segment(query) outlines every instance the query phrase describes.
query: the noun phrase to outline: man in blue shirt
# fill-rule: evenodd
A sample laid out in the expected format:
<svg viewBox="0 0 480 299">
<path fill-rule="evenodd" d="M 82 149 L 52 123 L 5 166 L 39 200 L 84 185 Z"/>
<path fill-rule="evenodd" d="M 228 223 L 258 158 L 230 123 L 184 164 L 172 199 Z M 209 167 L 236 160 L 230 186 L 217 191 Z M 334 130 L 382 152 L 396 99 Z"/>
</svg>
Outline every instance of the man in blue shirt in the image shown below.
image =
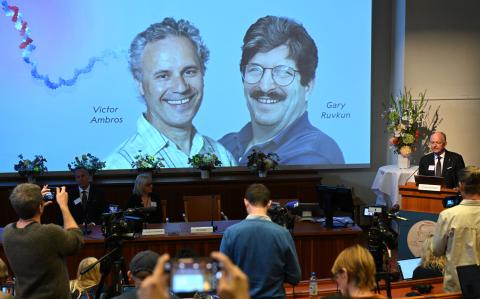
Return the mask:
<svg viewBox="0 0 480 299">
<path fill-rule="evenodd" d="M 246 219 L 228 228 L 224 233 L 220 247 L 220 251 L 226 255 L 248 275 L 250 287 L 250 294 L 252 298 L 285 298 L 284 282 L 295 285 L 301 280 L 301 272 L 294 243 L 290 234 L 284 227 L 272 222 L 267 213 L 271 203 L 269 190 L 262 184 L 252 184 L 246 191 L 244 202 L 248 215 Z"/>
<path fill-rule="evenodd" d="M 282 17 L 267 16 L 260 19 L 249 28 L 244 38 L 240 68 L 242 76 L 245 96 L 251 119 L 239 132 L 227 134 L 219 140 L 232 154 L 240 165 L 246 165 L 248 156 L 253 148 L 265 152 L 273 152 L 279 155 L 281 164 L 293 165 L 312 164 L 345 164 L 343 154 L 336 142 L 330 137 L 311 124 L 308 118 L 307 107 L 308 98 L 313 88 L 316 68 L 318 63 L 317 49 L 315 43 L 303 26 L 290 19 Z"/>
</svg>

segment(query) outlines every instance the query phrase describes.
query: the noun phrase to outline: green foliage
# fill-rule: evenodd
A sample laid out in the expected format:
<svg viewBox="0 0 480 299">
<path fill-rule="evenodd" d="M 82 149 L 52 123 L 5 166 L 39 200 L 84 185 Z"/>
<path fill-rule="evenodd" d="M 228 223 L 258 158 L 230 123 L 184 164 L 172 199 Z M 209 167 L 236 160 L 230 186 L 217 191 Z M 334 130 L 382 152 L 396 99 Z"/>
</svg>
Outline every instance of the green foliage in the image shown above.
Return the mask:
<svg viewBox="0 0 480 299">
<path fill-rule="evenodd" d="M 221 166 L 221 162 L 215 154 L 211 153 L 207 153 L 205 154 L 197 154 L 188 159 L 188 163 L 193 167 L 203 170 L 210 170 L 216 168 L 217 166 Z"/>
</svg>

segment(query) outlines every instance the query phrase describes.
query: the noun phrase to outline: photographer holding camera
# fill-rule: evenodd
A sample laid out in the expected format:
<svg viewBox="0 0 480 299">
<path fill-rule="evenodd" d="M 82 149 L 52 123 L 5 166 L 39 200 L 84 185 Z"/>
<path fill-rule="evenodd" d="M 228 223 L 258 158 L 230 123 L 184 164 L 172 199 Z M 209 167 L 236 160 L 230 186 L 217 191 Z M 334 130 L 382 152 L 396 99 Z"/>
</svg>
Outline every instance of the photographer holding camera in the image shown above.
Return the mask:
<svg viewBox="0 0 480 299">
<path fill-rule="evenodd" d="M 434 235 L 432 240 L 433 254 L 437 256 L 446 255 L 446 262 L 444 274 L 444 282 L 443 286 L 445 292 L 456 292 L 460 291 L 460 285 L 456 270 L 457 266 L 474 264 L 478 264 L 480 260 L 480 168 L 474 166 L 470 166 L 459 171 L 458 175 L 460 183 L 460 189 L 463 199 L 459 205 L 443 210 L 440 214 L 434 231 Z"/>
<path fill-rule="evenodd" d="M 43 196 L 51 192 L 46 185 L 41 189 L 36 185 L 27 183 L 18 185 L 14 188 L 9 198 L 12 206 L 18 216 L 19 220 L 6 226 L 3 232 L 3 245 L 7 258 L 16 277 L 16 298 L 49 298 L 70 299 L 69 281 L 68 272 L 65 260 L 66 256 L 77 254 L 83 244 L 83 236 L 68 207 L 68 195 L 64 187 L 56 188 L 56 200 L 60 208 L 63 217 L 64 229 L 54 224 L 41 225 L 41 217 L 46 206 L 50 205 L 53 201 L 44 201 Z"/>
<path fill-rule="evenodd" d="M 223 299 L 249 299 L 248 278 L 227 256 L 219 252 L 212 252 L 210 256 L 223 265 L 221 278 L 219 280 L 217 290 L 218 295 Z M 163 254 L 159 259 L 152 275 L 144 279 L 138 292 L 138 298 L 143 299 L 166 299 L 170 298 L 170 294 L 168 290 L 168 275 L 165 271 L 165 266 L 170 258 L 168 254 Z"/>
</svg>

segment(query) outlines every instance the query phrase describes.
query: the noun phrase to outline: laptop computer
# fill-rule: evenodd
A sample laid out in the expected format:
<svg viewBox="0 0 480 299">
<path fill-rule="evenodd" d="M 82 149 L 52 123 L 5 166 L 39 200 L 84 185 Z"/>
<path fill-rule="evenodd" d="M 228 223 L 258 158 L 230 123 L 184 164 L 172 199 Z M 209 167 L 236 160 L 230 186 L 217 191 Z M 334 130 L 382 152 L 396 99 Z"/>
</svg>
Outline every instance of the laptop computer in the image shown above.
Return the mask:
<svg viewBox="0 0 480 299">
<path fill-rule="evenodd" d="M 422 258 L 413 258 L 411 259 L 399 260 L 398 262 L 400 271 L 400 275 L 401 273 L 403 279 L 406 280 L 412 279 L 415 268 L 420 265 L 421 259 Z"/>
<path fill-rule="evenodd" d="M 445 178 L 444 177 L 432 176 L 419 175 L 415 175 L 415 182 L 417 186 L 420 184 L 438 185 L 443 186 L 444 186 L 445 182 Z"/>
</svg>

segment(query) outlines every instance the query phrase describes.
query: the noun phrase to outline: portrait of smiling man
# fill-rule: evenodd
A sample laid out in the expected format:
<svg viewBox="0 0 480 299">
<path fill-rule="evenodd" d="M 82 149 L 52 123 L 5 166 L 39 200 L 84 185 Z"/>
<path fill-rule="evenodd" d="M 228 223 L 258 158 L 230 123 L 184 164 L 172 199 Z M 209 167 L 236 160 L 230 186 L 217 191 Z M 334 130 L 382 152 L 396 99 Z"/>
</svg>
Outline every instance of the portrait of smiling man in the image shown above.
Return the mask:
<svg viewBox="0 0 480 299">
<path fill-rule="evenodd" d="M 240 67 L 244 88 L 245 97 L 251 120 L 238 132 L 228 134 L 221 138 L 220 142 L 231 152 L 240 165 L 246 165 L 248 156 L 252 149 L 268 152 L 273 152 L 279 155 L 281 164 L 292 165 L 315 164 L 345 164 L 342 152 L 335 141 L 310 123 L 307 110 L 308 99 L 314 86 L 315 73 L 318 62 L 317 48 L 314 41 L 302 25 L 286 17 L 267 16 L 257 20 L 247 31 L 243 40 L 242 53 Z"/>
<path fill-rule="evenodd" d="M 138 89 L 145 102 L 147 111 L 137 119 L 137 132 L 121 144 L 106 160 L 108 169 L 128 169 L 132 167 L 131 163 L 140 150 L 142 155 L 146 154 L 162 158 L 164 166 L 170 168 L 189 167 L 188 158 L 198 153 L 215 153 L 224 166 L 232 166 L 237 165 L 231 154 L 218 142 L 197 132 L 192 122 L 200 107 L 203 97 L 205 65 L 209 57 L 209 51 L 203 42 L 198 29 L 184 19 L 176 21 L 171 18 L 165 18 L 162 22 L 153 24 L 134 38 L 129 51 L 129 63 L 132 74 L 138 85 Z"/>
</svg>

